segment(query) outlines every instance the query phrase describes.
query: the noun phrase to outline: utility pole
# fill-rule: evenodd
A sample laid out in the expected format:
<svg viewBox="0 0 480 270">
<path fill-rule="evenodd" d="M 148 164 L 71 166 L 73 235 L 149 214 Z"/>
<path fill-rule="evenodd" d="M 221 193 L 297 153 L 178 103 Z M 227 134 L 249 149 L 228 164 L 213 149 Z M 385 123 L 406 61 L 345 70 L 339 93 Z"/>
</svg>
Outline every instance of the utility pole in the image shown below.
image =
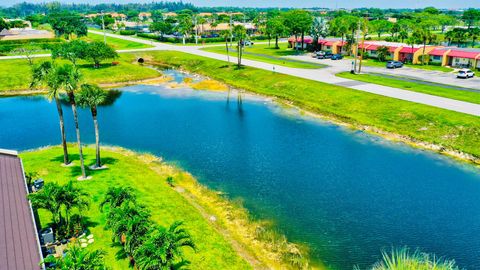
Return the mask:
<svg viewBox="0 0 480 270">
<path fill-rule="evenodd" d="M 364 28 L 362 32 L 362 49 L 358 72 L 358 73 L 362 73 L 361 72 L 363 57 L 365 53 L 365 37 L 368 32 L 368 14 L 367 14 L 364 20 L 364 24 L 366 24 L 363 26 Z"/>
<path fill-rule="evenodd" d="M 359 40 L 360 24 L 360 20 L 358 23 L 358 29 L 356 35 L 356 43 L 355 41 L 356 46 L 354 62 L 354 73 L 356 73 L 357 67 L 357 62 L 359 46 Z"/>
<path fill-rule="evenodd" d="M 104 20 L 104 13 L 105 12 L 101 11 L 102 21 L 102 28 L 104 35 L 104 44 L 107 44 L 106 39 L 105 25 Z"/>
</svg>

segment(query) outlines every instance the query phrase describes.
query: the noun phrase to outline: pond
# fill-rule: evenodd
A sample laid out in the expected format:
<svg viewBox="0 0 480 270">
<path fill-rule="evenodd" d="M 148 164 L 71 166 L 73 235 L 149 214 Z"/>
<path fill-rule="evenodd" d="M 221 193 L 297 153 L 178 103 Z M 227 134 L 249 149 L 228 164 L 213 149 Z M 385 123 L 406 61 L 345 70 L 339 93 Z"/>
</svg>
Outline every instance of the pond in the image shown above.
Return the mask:
<svg viewBox="0 0 480 270">
<path fill-rule="evenodd" d="M 120 96 L 113 104 L 99 108 L 99 119 L 102 142 L 159 155 L 189 171 L 208 187 L 226 192 L 233 199 L 240 198 L 255 217 L 273 221 L 278 229 L 294 241 L 309 244 L 314 257 L 323 261 L 333 269 L 351 269 L 355 263 L 365 268 L 380 259 L 381 250 L 404 246 L 455 259 L 461 267 L 480 270 L 480 174 L 477 169 L 430 152 L 423 151 L 304 116 L 292 109 L 285 109 L 265 99 L 245 96 L 241 105 L 237 103 L 235 94 L 227 102 L 227 94 L 185 89 L 168 89 L 164 86 L 139 86 L 124 87 Z M 60 143 L 58 119 L 54 104 L 41 97 L 12 97 L 0 99 L 0 147 L 21 150 Z M 90 112 L 82 109 L 79 114 L 83 138 L 86 143 L 94 143 Z M 65 106 L 67 134 L 69 141 L 75 140 L 70 107 Z"/>
</svg>

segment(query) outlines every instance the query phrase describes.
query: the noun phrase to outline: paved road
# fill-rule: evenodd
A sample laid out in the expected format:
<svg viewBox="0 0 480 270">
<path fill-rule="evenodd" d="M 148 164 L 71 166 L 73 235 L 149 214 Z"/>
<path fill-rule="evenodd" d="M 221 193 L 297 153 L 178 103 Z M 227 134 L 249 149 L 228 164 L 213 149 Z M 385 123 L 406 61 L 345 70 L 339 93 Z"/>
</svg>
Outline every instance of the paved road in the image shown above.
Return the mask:
<svg viewBox="0 0 480 270">
<path fill-rule="evenodd" d="M 348 88 L 408 101 L 427 105 L 477 116 L 480 116 L 480 105 L 441 97 L 420 93 L 389 87 L 336 77 L 335 75 L 340 69 L 345 70 L 345 67 L 335 66 L 319 69 L 303 69 L 278 66 L 258 61 L 243 59 L 242 64 L 253 67 L 271 71 L 275 70 L 275 72 L 330 84 L 340 85 Z M 228 60 L 224 55 L 203 51 L 197 46 L 180 46 L 145 40 L 130 36 L 124 36 L 107 33 L 106 36 L 114 37 L 154 46 L 154 47 L 146 49 L 128 50 L 124 50 L 121 52 L 134 52 L 158 50 L 170 50 L 183 52 L 224 61 Z M 229 61 L 236 62 L 236 58 L 231 56 Z M 103 34 L 102 32 L 90 31 L 99 34 Z M 21 58 L 19 57 L 4 57 L 7 58 Z"/>
</svg>

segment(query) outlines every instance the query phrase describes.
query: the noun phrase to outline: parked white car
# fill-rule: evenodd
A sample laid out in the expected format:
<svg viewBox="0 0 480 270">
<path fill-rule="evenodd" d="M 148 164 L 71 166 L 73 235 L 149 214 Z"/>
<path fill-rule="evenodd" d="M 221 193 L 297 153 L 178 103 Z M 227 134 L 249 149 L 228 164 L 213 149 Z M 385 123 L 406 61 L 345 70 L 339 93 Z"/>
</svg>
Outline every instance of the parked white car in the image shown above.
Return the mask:
<svg viewBox="0 0 480 270">
<path fill-rule="evenodd" d="M 463 79 L 471 78 L 475 76 L 475 74 L 472 70 L 468 69 L 462 69 L 460 70 L 459 70 L 457 74 L 457 78 L 465 78 Z"/>
</svg>

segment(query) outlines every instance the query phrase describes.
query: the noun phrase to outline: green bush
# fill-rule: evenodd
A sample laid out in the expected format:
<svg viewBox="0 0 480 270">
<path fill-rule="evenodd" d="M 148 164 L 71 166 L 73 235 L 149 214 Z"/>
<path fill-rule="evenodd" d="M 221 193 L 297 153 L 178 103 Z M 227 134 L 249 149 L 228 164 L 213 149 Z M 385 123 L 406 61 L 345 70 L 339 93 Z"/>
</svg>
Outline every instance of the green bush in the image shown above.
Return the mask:
<svg viewBox="0 0 480 270">
<path fill-rule="evenodd" d="M 134 30 L 120 30 L 119 33 L 121 35 L 135 35 L 136 33 L 136 31 Z"/>
</svg>

